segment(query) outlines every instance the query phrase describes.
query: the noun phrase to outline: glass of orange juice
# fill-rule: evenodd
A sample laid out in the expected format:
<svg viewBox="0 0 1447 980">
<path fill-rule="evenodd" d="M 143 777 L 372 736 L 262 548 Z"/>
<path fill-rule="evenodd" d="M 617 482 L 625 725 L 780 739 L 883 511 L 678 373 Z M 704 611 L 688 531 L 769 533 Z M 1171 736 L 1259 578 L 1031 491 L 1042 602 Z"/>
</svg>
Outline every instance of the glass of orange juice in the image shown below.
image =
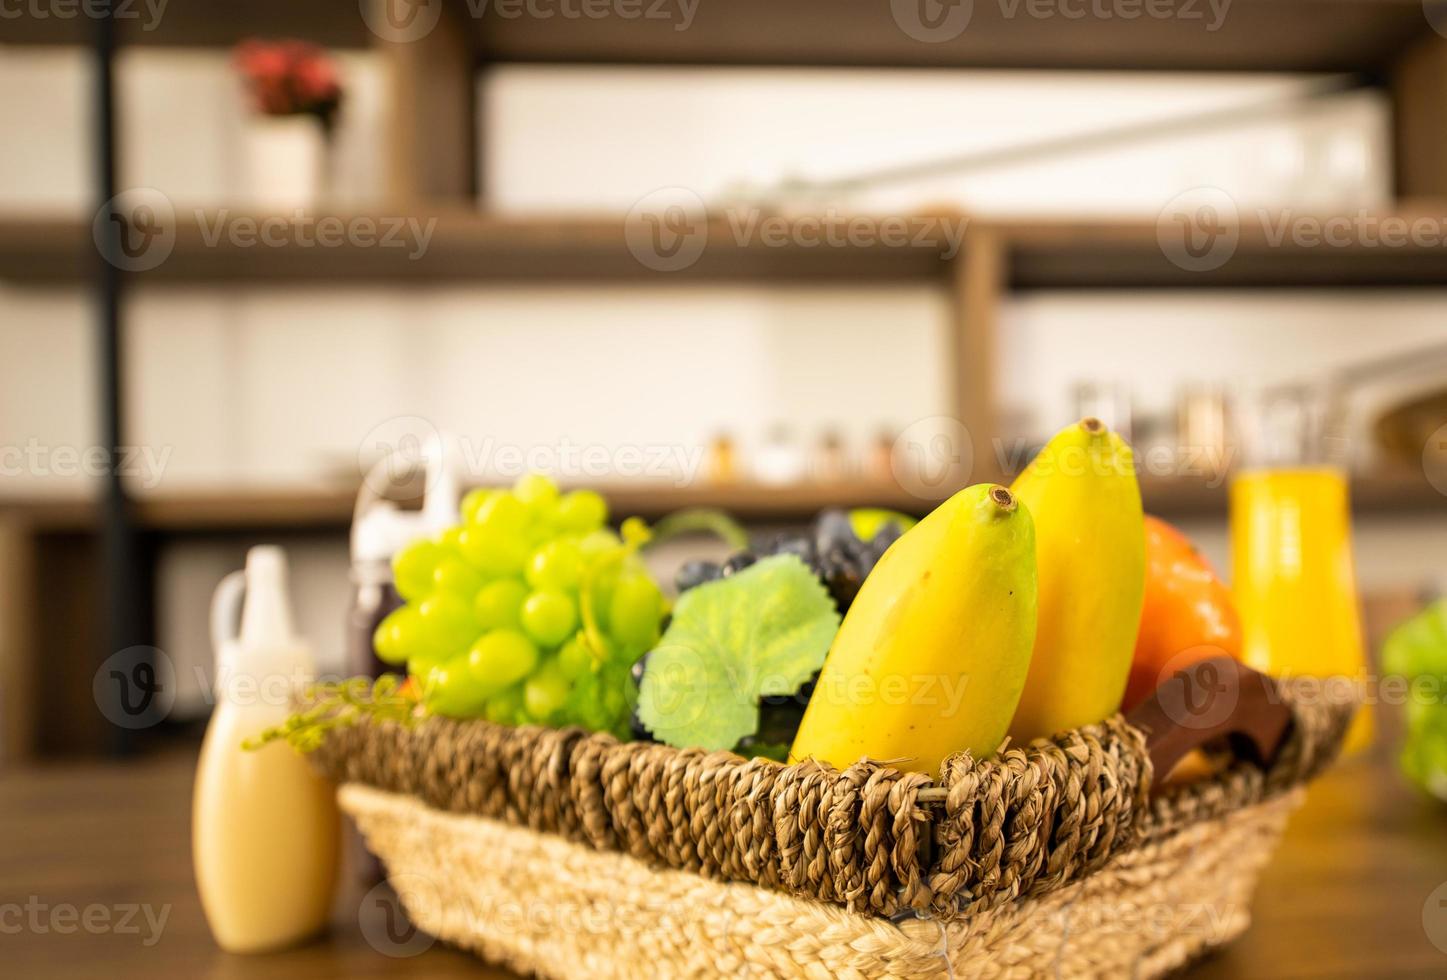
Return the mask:
<svg viewBox="0 0 1447 980">
<path fill-rule="evenodd" d="M 1321 440 L 1308 432 L 1311 412 L 1277 413 L 1266 409 L 1253 461 L 1233 478 L 1230 493 L 1232 584 L 1243 627 L 1243 660 L 1252 667 L 1277 677 L 1308 676 L 1330 679 L 1335 684 L 1359 683 L 1365 678 L 1366 664 L 1353 561 L 1348 477 L 1344 467 L 1327 462 Z M 1348 751 L 1364 747 L 1371 741 L 1371 720 L 1366 710 L 1360 711 L 1347 741 Z M 1282 426 L 1301 428 L 1282 437 Z M 1321 695 L 1329 696 L 1333 690 L 1324 684 Z"/>
</svg>

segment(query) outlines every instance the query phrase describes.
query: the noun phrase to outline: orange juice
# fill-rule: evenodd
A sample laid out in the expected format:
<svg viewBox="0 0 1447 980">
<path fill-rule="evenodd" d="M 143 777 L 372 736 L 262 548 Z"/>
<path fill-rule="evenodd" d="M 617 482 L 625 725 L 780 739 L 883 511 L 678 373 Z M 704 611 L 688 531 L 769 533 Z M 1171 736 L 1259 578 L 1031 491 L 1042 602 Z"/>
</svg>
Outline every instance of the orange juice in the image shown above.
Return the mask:
<svg viewBox="0 0 1447 980">
<path fill-rule="evenodd" d="M 1350 512 L 1346 474 L 1329 466 L 1248 470 L 1233 478 L 1230 496 L 1232 583 L 1243 627 L 1243 660 L 1252 667 L 1277 677 L 1304 676 L 1362 679 L 1365 673 L 1364 650 L 1352 555 Z M 1361 710 L 1346 743 L 1349 750 L 1366 746 L 1372 737 L 1369 714 Z"/>
</svg>

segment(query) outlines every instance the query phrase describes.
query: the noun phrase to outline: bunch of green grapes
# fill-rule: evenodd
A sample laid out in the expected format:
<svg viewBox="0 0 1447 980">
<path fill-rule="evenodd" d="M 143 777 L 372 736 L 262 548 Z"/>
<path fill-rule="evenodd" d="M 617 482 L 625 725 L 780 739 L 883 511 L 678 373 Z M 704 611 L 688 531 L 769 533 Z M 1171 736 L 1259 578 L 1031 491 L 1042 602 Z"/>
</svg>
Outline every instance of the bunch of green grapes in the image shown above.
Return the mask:
<svg viewBox="0 0 1447 980">
<path fill-rule="evenodd" d="M 628 670 L 657 641 L 666 608 L 664 596 L 635 553 L 649 533 L 636 518 L 624 523 L 622 538 L 606 527 L 607 507 L 600 494 L 585 489 L 561 494 L 552 480 L 532 473 L 519 479 L 512 489 L 473 490 L 462 500 L 462 523 L 433 538 L 416 541 L 394 556 L 393 569 L 397 589 L 406 602 L 381 622 L 374 635 L 374 648 L 384 662 L 406 666 L 430 711 L 456 718 L 482 717 L 504 724 L 578 725 L 626 736 L 636 694 Z"/>
</svg>

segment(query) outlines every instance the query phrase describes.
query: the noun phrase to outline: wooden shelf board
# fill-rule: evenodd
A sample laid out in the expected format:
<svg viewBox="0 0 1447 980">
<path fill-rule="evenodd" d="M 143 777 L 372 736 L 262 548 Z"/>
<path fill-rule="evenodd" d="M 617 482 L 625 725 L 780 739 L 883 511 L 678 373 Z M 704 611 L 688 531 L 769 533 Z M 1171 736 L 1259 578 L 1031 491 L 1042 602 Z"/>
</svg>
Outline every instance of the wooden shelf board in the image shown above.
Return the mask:
<svg viewBox="0 0 1447 980">
<path fill-rule="evenodd" d="M 472 21 L 480 58 L 486 63 L 513 61 L 1005 68 L 1330 71 L 1376 69 L 1387 65 L 1414 39 L 1431 34 L 1417 0 L 1238 0 L 1215 15 L 1206 0 L 1177 7 L 1182 16 L 1065 16 L 1076 7 L 1048 6 L 1043 17 L 1016 3 L 975 2 L 962 29 L 938 40 L 922 40 L 906 31 L 893 13 L 908 17 L 915 5 L 868 0 L 742 0 L 698 5 L 686 25 L 673 0 L 654 9 L 676 16 L 637 18 L 480 18 Z M 951 8 L 920 4 L 919 11 L 949 13 Z"/>
<path fill-rule="evenodd" d="M 938 245 L 845 245 L 773 244 L 753 233 L 745 234 L 725 220 L 711 221 L 703 230 L 707 237 L 694 264 L 668 272 L 644 263 L 652 256 L 641 246 L 631 252 L 624 216 L 497 218 L 473 212 L 423 209 L 406 216 L 382 212 L 310 216 L 301 220 L 226 210 L 224 226 L 216 225 L 222 211 L 178 213 L 173 246 L 160 264 L 131 274 L 137 283 L 393 281 L 640 282 L 663 285 L 704 281 L 901 281 L 942 276 L 946 263 Z M 72 282 L 90 273 L 98 260 L 89 225 L 78 220 L 18 217 L 0 220 L 0 277 L 35 283 Z M 323 222 L 338 230 L 352 229 L 366 236 L 351 243 L 324 245 L 314 239 Z M 272 236 L 285 244 L 269 246 L 258 241 L 258 222 L 272 221 Z"/>
<path fill-rule="evenodd" d="M 675 486 L 669 483 L 602 483 L 595 486 L 607 498 L 615 518 L 638 515 L 651 519 L 687 507 L 717 507 L 745 519 L 790 521 L 810 518 L 820 510 L 831 507 L 882 506 L 922 515 L 934 504 L 912 495 L 890 482 L 858 482 L 772 486 L 751 483 Z M 351 520 L 356 491 L 340 489 L 307 490 L 203 491 L 142 495 L 133 502 L 134 519 L 141 530 L 155 532 L 198 532 L 261 529 L 332 529 L 346 527 Z M 72 498 L 0 500 L 0 520 L 8 516 L 26 525 L 50 532 L 83 532 L 95 527 L 95 503 Z"/>
<path fill-rule="evenodd" d="M 1353 512 L 1358 515 L 1377 515 L 1434 513 L 1447 516 L 1447 497 L 1428 483 L 1421 471 L 1392 471 L 1377 474 L 1353 476 L 1350 493 Z M 1219 518 L 1225 516 L 1228 506 L 1228 479 L 1188 477 L 1147 478 L 1141 480 L 1143 503 L 1147 512 L 1169 519 L 1190 518 Z"/>
<path fill-rule="evenodd" d="M 938 502 L 912 495 L 893 482 L 855 481 L 825 484 L 766 485 L 751 483 L 675 486 L 669 483 L 597 484 L 616 518 L 637 515 L 651 519 L 687 507 L 717 507 L 749 521 L 802 521 L 829 507 L 880 506 L 922 516 Z M 193 492 L 143 496 L 134 503 L 136 522 L 143 531 L 200 533 L 214 531 L 340 529 L 350 524 L 355 493 L 341 488 L 287 491 Z M 1447 497 L 1427 483 L 1421 472 L 1393 472 L 1352 478 L 1352 505 L 1357 514 L 1447 513 Z M 1167 518 L 1224 517 L 1227 504 L 1227 480 L 1189 477 L 1153 478 L 1142 478 L 1142 496 L 1147 511 Z M 84 500 L 19 500 L 0 501 L 0 519 L 9 518 L 44 531 L 85 532 L 95 527 L 95 504 Z"/>
<path fill-rule="evenodd" d="M 473 39 L 480 64 L 507 62 L 1184 70 L 1372 71 L 1388 66 L 1413 40 L 1431 35 L 1419 0 L 1238 0 L 1214 12 L 1209 2 L 1179 0 L 1171 16 L 1078 16 L 1077 7 L 1025 7 L 1016 4 L 977 2 L 969 9 L 968 21 L 946 38 L 920 41 L 893 16 L 908 17 L 915 7 L 872 0 L 731 0 L 725 3 L 646 2 L 633 16 L 566 16 L 560 5 L 554 16 L 499 15 L 496 4 L 465 0 L 443 0 Z M 353 0 L 250 0 L 246 3 L 190 0 L 169 5 L 150 31 L 141 17 L 118 22 L 120 43 L 171 46 L 228 46 L 246 35 L 296 36 L 334 47 L 364 47 L 375 42 Z M 93 25 L 89 18 L 27 17 L 0 19 L 0 44 L 87 44 Z"/>
<path fill-rule="evenodd" d="M 148 8 L 157 6 L 156 0 L 130 0 L 116 20 L 117 40 L 124 45 L 180 47 L 228 47 L 247 37 L 295 37 L 333 48 L 366 48 L 374 39 L 360 15 L 358 0 L 185 0 L 165 3 L 156 19 Z M 27 7 L 19 8 L 20 16 L 0 18 L 0 44 L 59 45 L 90 45 L 96 21 L 82 14 L 79 4 L 68 17 L 50 11 L 51 5 L 44 5 L 49 15 L 35 18 Z"/>
<path fill-rule="evenodd" d="M 1282 236 L 1281 215 L 1242 214 L 1235 251 L 1217 268 L 1197 272 L 1175 264 L 1163 249 L 1154 220 L 1029 219 L 1023 220 L 991 219 L 983 224 L 997 229 L 1006 249 L 1009 284 L 1016 289 L 1125 288 L 1386 288 L 1447 286 L 1447 243 L 1372 244 L 1368 238 L 1385 218 L 1406 225 L 1418 221 L 1441 237 L 1447 237 L 1447 207 L 1423 203 L 1369 216 L 1361 225 L 1367 231 L 1346 245 L 1294 243 L 1289 235 Z M 1356 217 L 1352 215 L 1295 215 L 1307 233 L 1311 222 Z"/>
<path fill-rule="evenodd" d="M 217 235 L 218 212 L 182 212 L 177 221 L 174 247 L 159 266 L 132 274 L 137 283 L 286 283 L 453 281 L 502 282 L 621 282 L 668 286 L 706 282 L 945 282 L 948 263 L 937 244 L 768 244 L 756 234 L 743 235 L 741 222 L 720 218 L 706 225 L 707 240 L 695 264 L 678 271 L 658 271 L 630 251 L 624 216 L 549 216 L 500 218 L 452 208 L 402 217 L 379 213 L 317 215 L 277 232 L 286 244 L 269 246 L 254 240 L 256 223 L 267 218 L 226 210 L 225 231 Z M 1239 288 L 1363 288 L 1442 287 L 1447 284 L 1447 245 L 1423 243 L 1388 246 L 1359 240 L 1346 245 L 1300 244 L 1280 237 L 1276 217 L 1243 216 L 1234 253 L 1218 268 L 1196 272 L 1175 265 L 1162 249 L 1153 220 L 974 218 L 967 236 L 988 235 L 1002 244 L 1008 283 L 1015 289 Z M 13 216 L 0 219 L 0 277 L 31 284 L 72 283 L 90 274 L 98 260 L 88 224 L 76 219 Z M 332 227 L 361 229 L 380 239 L 397 221 L 414 220 L 430 233 L 399 232 L 396 245 L 307 243 L 319 221 L 333 221 Z M 1428 229 L 1447 233 L 1447 206 L 1426 202 L 1374 216 L 1368 220 L 1426 221 Z"/>
</svg>

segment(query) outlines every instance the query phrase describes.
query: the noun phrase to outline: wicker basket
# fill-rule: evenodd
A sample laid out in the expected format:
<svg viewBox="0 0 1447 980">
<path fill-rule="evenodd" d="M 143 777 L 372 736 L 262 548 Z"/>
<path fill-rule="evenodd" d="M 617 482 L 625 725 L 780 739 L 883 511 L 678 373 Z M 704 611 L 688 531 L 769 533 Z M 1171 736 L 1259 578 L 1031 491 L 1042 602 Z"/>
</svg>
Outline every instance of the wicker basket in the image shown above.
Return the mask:
<svg viewBox="0 0 1447 980">
<path fill-rule="evenodd" d="M 961 754 L 946 761 L 939 783 L 866 760 L 840 771 L 810 762 L 794 766 L 616 740 L 583 732 L 432 719 L 413 726 L 364 723 L 334 730 L 313 758 L 339 784 L 341 802 L 384 863 L 412 921 L 425 931 L 524 973 L 555 977 L 724 976 L 901 977 L 1160 976 L 1244 931 L 1257 879 L 1307 781 L 1333 759 L 1352 712 L 1241 669 L 1224 708 L 1191 704 L 1191 676 L 1181 675 L 1137 712 L 979 760 Z M 1229 734 L 1238 757 L 1225 771 L 1203 782 L 1153 788 L 1153 779 L 1192 746 Z"/>
</svg>

